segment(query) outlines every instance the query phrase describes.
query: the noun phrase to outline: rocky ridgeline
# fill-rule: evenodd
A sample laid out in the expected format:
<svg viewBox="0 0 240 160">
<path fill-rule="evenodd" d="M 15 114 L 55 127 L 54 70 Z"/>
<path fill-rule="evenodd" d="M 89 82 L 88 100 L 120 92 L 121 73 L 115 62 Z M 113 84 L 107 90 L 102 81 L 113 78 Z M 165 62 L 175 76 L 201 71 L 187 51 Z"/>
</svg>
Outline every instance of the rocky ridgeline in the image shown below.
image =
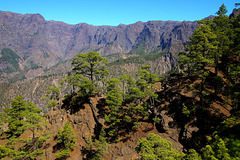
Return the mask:
<svg viewBox="0 0 240 160">
<path fill-rule="evenodd" d="M 27 71 L 28 75 L 24 78 L 34 77 L 43 73 L 47 69 L 65 60 L 69 60 L 79 53 L 86 53 L 90 51 L 96 51 L 103 55 L 108 55 L 114 53 L 128 53 L 137 54 L 158 53 L 164 50 L 168 50 L 177 44 L 182 44 L 188 40 L 197 26 L 197 22 L 192 22 L 186 21 L 182 22 L 176 21 L 159 21 L 139 22 L 128 25 L 121 24 L 117 26 L 95 26 L 82 23 L 71 25 L 62 22 L 52 21 L 47 21 L 39 14 L 25 14 L 25 15 L 9 12 L 0 11 L 0 49 L 9 48 L 15 52 L 20 58 L 18 61 L 21 71 Z"/>
<path fill-rule="evenodd" d="M 59 128 L 63 128 L 66 122 L 69 121 L 76 135 L 76 146 L 68 159 L 87 159 L 86 155 L 84 151 L 86 150 L 89 137 L 94 137 L 99 134 L 98 125 L 104 125 L 105 120 L 101 112 L 106 106 L 100 102 L 105 98 L 96 96 L 90 98 L 89 102 L 82 105 L 83 106 L 78 106 L 78 108 L 71 106 L 71 102 L 64 104 L 61 100 L 59 103 L 54 109 L 50 111 L 46 114 L 46 118 L 49 122 L 47 129 L 55 136 Z M 104 159 L 112 160 L 119 159 L 136 159 L 140 157 L 135 150 L 137 143 L 140 138 L 145 137 L 150 133 L 158 134 L 163 138 L 170 141 L 173 145 L 173 148 L 179 150 L 177 151 L 182 151 L 183 147 L 178 141 L 179 129 L 175 127 L 171 128 L 167 127 L 165 123 L 174 120 L 170 117 L 165 115 L 164 119 L 161 125 L 164 125 L 166 130 L 169 131 L 171 130 L 171 134 L 164 132 L 160 133 L 152 123 L 142 122 L 141 126 L 136 130 L 129 133 L 131 134 L 124 134 L 123 132 L 118 143 L 110 143 L 108 146 L 107 152 L 104 156 Z M 47 141 L 45 159 L 55 159 L 55 154 L 59 152 L 56 148 L 56 142 L 53 137 Z"/>
<path fill-rule="evenodd" d="M 141 122 L 141 126 L 127 133 L 119 131 L 120 136 L 118 142 L 110 143 L 108 146 L 107 152 L 104 156 L 104 159 L 112 160 L 119 159 L 136 159 L 140 158 L 135 149 L 140 138 L 145 137 L 150 133 L 154 133 L 160 135 L 162 138 L 171 142 L 175 150 L 182 151 L 190 148 L 201 149 L 206 142 L 208 137 L 215 131 L 217 126 L 225 119 L 230 116 L 231 106 L 220 104 L 224 101 L 220 99 L 210 105 L 208 109 L 201 114 L 196 114 L 195 116 L 187 118 L 183 116 L 181 109 L 182 103 L 191 100 L 197 102 L 199 101 L 199 97 L 194 95 L 192 90 L 189 90 L 189 82 L 191 81 L 195 82 L 199 81 L 196 76 L 190 77 L 172 78 L 163 86 L 160 85 L 157 93 L 161 101 L 157 108 L 158 115 L 161 119 L 160 123 L 159 123 L 154 126 L 152 122 L 148 121 Z M 100 95 L 91 96 L 83 105 L 77 105 L 72 102 L 74 98 L 66 100 L 60 100 L 57 106 L 56 106 L 46 114 L 46 118 L 49 122 L 48 130 L 55 136 L 58 129 L 63 127 L 67 121 L 69 121 L 76 135 L 76 148 L 72 151 L 70 156 L 68 159 L 87 159 L 85 152 L 88 140 L 90 136 L 94 138 L 99 134 L 99 129 L 101 126 L 108 127 L 105 123 L 104 114 L 108 107 L 105 102 L 105 97 Z M 47 142 L 48 144 L 46 148 L 46 159 L 54 159 L 55 154 L 59 152 L 56 148 L 56 141 L 52 138 Z"/>
</svg>

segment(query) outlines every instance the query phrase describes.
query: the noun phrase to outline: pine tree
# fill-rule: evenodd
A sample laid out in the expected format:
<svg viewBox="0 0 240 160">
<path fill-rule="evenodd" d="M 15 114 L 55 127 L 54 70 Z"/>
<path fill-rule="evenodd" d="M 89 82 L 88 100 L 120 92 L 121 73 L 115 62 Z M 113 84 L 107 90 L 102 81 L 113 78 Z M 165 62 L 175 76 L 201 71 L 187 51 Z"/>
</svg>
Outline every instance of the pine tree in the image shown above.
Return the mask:
<svg viewBox="0 0 240 160">
<path fill-rule="evenodd" d="M 6 123 L 8 123 L 8 132 L 9 132 L 11 137 L 14 136 L 18 136 L 23 133 L 26 128 L 26 124 L 24 118 L 25 116 L 26 118 L 26 102 L 22 96 L 19 96 L 13 99 L 11 104 L 11 108 L 8 108 L 4 109 L 4 111 L 7 115 L 8 119 L 6 119 Z"/>
<path fill-rule="evenodd" d="M 49 87 L 47 88 L 47 92 L 46 96 L 50 98 L 50 100 L 58 100 L 60 96 L 60 88 L 58 87 Z"/>
<path fill-rule="evenodd" d="M 204 97 L 209 94 L 205 87 L 205 81 L 207 77 L 209 74 L 209 70 L 206 69 L 206 67 L 215 65 L 214 64 L 214 54 L 216 51 L 216 40 L 217 36 L 213 33 L 210 27 L 211 26 L 204 24 L 206 25 L 199 25 L 197 29 L 195 31 L 190 39 L 189 46 L 186 50 L 188 51 L 188 54 L 184 55 L 182 55 L 183 58 L 188 60 L 190 61 L 186 62 L 189 67 L 191 73 L 197 75 L 198 75 L 201 80 L 199 85 L 194 89 L 198 90 L 198 91 L 200 98 L 200 105 L 202 109 L 204 106 Z M 189 58 L 184 58 L 186 56 Z"/>
<path fill-rule="evenodd" d="M 56 107 L 57 102 L 59 99 L 61 93 L 60 91 L 60 87 L 48 87 L 47 90 L 47 94 L 46 92 L 45 96 L 40 97 L 44 100 L 47 100 L 48 101 L 46 106 L 45 104 L 45 107 L 50 109 L 51 110 L 55 105 Z"/>
<path fill-rule="evenodd" d="M 73 92 L 75 91 L 75 87 L 77 88 L 79 96 L 82 98 L 87 98 L 92 95 L 96 88 L 97 83 L 96 82 L 102 81 L 106 78 L 105 77 L 109 75 L 109 73 L 106 69 L 107 59 L 103 57 L 100 56 L 99 53 L 91 51 L 85 54 L 77 54 L 77 56 L 73 58 L 72 64 L 73 66 L 72 73 L 67 76 L 65 80 L 64 78 L 61 83 L 62 84 L 67 81 L 70 86 L 71 84 L 73 88 Z"/>
<path fill-rule="evenodd" d="M 32 132 L 32 136 L 31 138 L 23 139 L 22 138 L 18 139 L 18 141 L 25 144 L 24 146 L 18 149 L 18 150 L 22 151 L 18 155 L 19 158 L 26 158 L 34 159 L 38 156 L 44 153 L 44 150 L 40 149 L 39 145 L 40 145 L 41 142 L 39 140 L 40 137 L 44 137 L 44 135 L 40 136 L 40 132 L 42 131 L 42 127 L 47 125 L 45 124 L 47 124 L 43 117 L 40 115 L 41 111 L 41 109 L 34 106 L 36 105 L 32 102 L 30 101 L 26 103 L 26 107 L 25 120 L 26 129 L 30 130 Z"/>
<path fill-rule="evenodd" d="M 217 36 L 217 49 L 215 53 L 215 74 L 218 75 L 219 66 L 219 62 L 220 58 L 223 58 L 226 62 L 230 54 L 230 46 L 232 43 L 232 37 L 231 37 L 233 34 L 231 25 L 229 17 L 226 15 L 227 11 L 226 7 L 223 3 L 219 9 L 219 10 L 217 13 L 218 17 L 217 15 L 213 20 L 213 23 L 212 28 L 214 32 Z M 227 67 L 226 65 L 225 67 Z"/>
<path fill-rule="evenodd" d="M 139 120 L 146 112 L 144 112 L 144 108 L 141 103 L 144 96 L 143 92 L 136 86 L 136 83 L 130 75 L 127 79 L 126 92 L 124 104 L 126 106 L 124 110 L 125 115 L 123 120 L 125 124 L 128 124 L 133 123 L 134 126 L 137 127 L 140 125 Z M 124 128 L 127 128 L 132 125 L 128 125 Z"/>
<path fill-rule="evenodd" d="M 13 151 L 15 150 L 8 147 L 5 145 L 0 145 L 0 159 L 4 159 L 6 157 L 11 157 L 11 155 L 15 155 L 13 154 L 17 152 L 15 151 Z"/>
<path fill-rule="evenodd" d="M 120 80 L 123 86 L 122 88 L 123 92 L 123 100 L 125 100 L 126 91 L 126 87 L 128 80 L 128 76 L 126 74 L 122 74 L 120 78 Z"/>
<path fill-rule="evenodd" d="M 102 127 L 100 133 L 99 138 L 95 140 L 94 146 L 95 145 L 97 149 L 96 150 L 95 157 L 92 159 L 102 159 L 104 154 L 107 153 L 107 148 L 108 146 L 106 134 L 104 127 Z"/>
<path fill-rule="evenodd" d="M 120 117 L 122 113 L 122 107 L 123 97 L 121 92 L 121 88 L 118 86 L 121 84 L 119 79 L 115 78 L 111 79 L 107 82 L 107 89 L 106 102 L 108 105 L 110 112 L 107 116 L 106 114 L 105 117 L 106 122 L 108 122 L 110 129 L 111 130 L 107 133 L 111 136 L 117 136 L 122 118 Z"/>
<path fill-rule="evenodd" d="M 57 154 L 55 154 L 56 158 L 61 159 L 59 158 L 67 157 L 69 156 L 71 152 L 75 147 L 75 143 L 76 141 L 75 136 L 76 136 L 71 126 L 70 125 L 69 121 L 67 121 L 66 124 L 65 124 L 63 129 L 59 129 L 58 131 L 57 140 L 58 145 L 60 145 L 63 149 L 62 151 Z"/>
<path fill-rule="evenodd" d="M 125 97 L 125 103 L 129 104 L 132 103 L 136 103 L 136 105 L 138 105 L 143 97 L 144 96 L 141 91 L 136 85 L 136 83 L 130 75 L 127 80 L 126 94 Z"/>
<path fill-rule="evenodd" d="M 61 83 L 67 82 L 68 85 L 70 85 L 74 86 L 75 90 L 77 91 L 79 96 L 82 98 L 89 98 L 87 97 L 92 96 L 93 93 L 95 89 L 94 83 L 93 85 L 92 81 L 80 74 L 76 74 L 74 75 L 69 75 L 64 79 L 63 79 Z"/>
<path fill-rule="evenodd" d="M 150 109 L 154 116 L 154 126 L 157 121 L 158 123 L 157 112 L 157 108 L 156 103 L 158 95 L 154 92 L 156 91 L 155 88 L 156 88 L 155 83 L 160 80 L 159 79 L 158 75 L 154 74 L 148 71 L 150 70 L 148 69 L 152 68 L 148 65 L 143 65 L 140 70 L 139 69 L 136 75 L 141 77 L 137 80 L 137 82 L 136 83 L 139 88 L 143 94 L 144 96 L 144 100 L 142 101 L 145 101 L 149 99 L 150 103 L 151 104 L 145 103 L 144 108 L 142 112 L 142 116 L 144 116 L 148 115 L 148 112 Z"/>
<path fill-rule="evenodd" d="M 25 120 L 26 124 L 26 128 L 30 130 L 31 131 L 33 136 L 32 135 L 33 139 L 32 137 L 33 141 L 36 137 L 36 131 L 40 130 L 42 126 L 45 126 L 46 124 L 45 120 L 44 119 L 40 114 L 41 113 L 41 109 L 34 106 L 36 105 L 32 102 L 27 102 L 26 105 L 26 118 Z"/>
<path fill-rule="evenodd" d="M 0 134 L 1 136 L 3 132 L 2 128 L 2 124 L 3 125 L 7 118 L 7 116 L 6 112 L 2 112 L 1 114 L 0 112 Z"/>
<path fill-rule="evenodd" d="M 234 34 L 231 21 L 227 15 L 226 16 L 227 10 L 225 4 L 221 5 L 217 13 L 216 12 L 217 16 L 212 20 L 205 20 L 199 21 L 200 25 L 204 24 L 210 27 L 212 31 L 216 36 L 217 38 L 212 42 L 211 43 L 216 47 L 213 56 L 214 60 L 214 64 L 213 67 L 215 67 L 215 79 L 216 83 L 214 83 L 215 94 L 217 95 L 219 93 L 219 89 L 223 86 L 221 85 L 222 77 L 218 76 L 219 69 L 221 68 L 221 69 L 227 76 L 229 73 L 229 63 L 231 63 L 232 50 L 230 46 L 233 44 Z"/>
<path fill-rule="evenodd" d="M 190 149 L 186 155 L 185 155 L 184 159 L 187 160 L 201 160 L 202 159 L 200 155 L 193 149 Z"/>
<path fill-rule="evenodd" d="M 217 37 L 212 31 L 210 27 L 207 25 L 199 25 L 197 29 L 195 31 L 190 39 L 189 45 L 191 46 L 187 47 L 187 51 L 190 52 L 186 55 L 189 57 L 191 69 L 193 73 L 202 74 L 204 73 L 206 65 L 207 66 L 212 66 L 214 62 L 214 53 L 216 50 L 216 46 L 214 43 Z"/>
<path fill-rule="evenodd" d="M 185 52 L 181 52 L 178 54 L 179 58 L 178 62 L 177 62 L 181 70 L 186 71 L 188 75 L 189 76 L 191 72 L 190 63 L 191 63 L 190 56 L 189 58 Z"/>
<path fill-rule="evenodd" d="M 106 58 L 100 56 L 99 53 L 95 52 L 89 52 L 85 54 L 77 54 L 77 56 L 73 58 L 72 65 L 74 66 L 73 70 L 75 73 L 76 74 L 80 74 L 84 76 L 85 77 L 87 77 L 94 83 L 95 80 L 99 80 L 103 78 L 104 76 L 108 76 L 109 73 L 108 72 L 105 68 L 106 68 L 107 60 Z"/>
<path fill-rule="evenodd" d="M 224 140 L 217 135 L 216 135 L 211 139 L 210 140 L 210 145 L 208 145 L 204 148 L 203 153 L 203 159 L 223 159 L 230 160 L 231 158 L 228 152 L 228 148 L 227 148 L 225 143 Z"/>
<path fill-rule="evenodd" d="M 232 53 L 228 60 L 229 60 L 227 64 L 229 70 L 227 78 L 231 83 L 231 85 L 229 85 L 229 89 L 230 91 L 229 93 L 234 101 L 233 102 L 234 105 L 233 105 L 235 116 L 237 112 L 239 117 L 240 111 L 240 91 L 239 93 L 240 87 L 240 64 L 239 60 L 240 54 L 240 38 L 239 40 L 240 34 L 240 16 L 239 14 L 236 18 L 232 19 L 233 30 L 234 32 L 233 44 L 230 46 L 232 50 Z"/>
<path fill-rule="evenodd" d="M 173 149 L 172 150 L 172 145 L 169 141 L 165 140 L 163 140 L 160 136 L 153 133 L 149 133 L 146 138 L 142 138 L 138 141 L 136 149 L 137 151 L 140 155 L 142 160 L 153 160 L 160 159 L 164 160 L 171 159 L 184 159 L 182 158 L 186 155 L 182 152 L 179 152 Z"/>
<path fill-rule="evenodd" d="M 44 152 L 39 146 L 39 134 L 37 137 L 37 131 L 41 131 L 42 127 L 46 125 L 44 118 L 40 115 L 41 109 L 37 108 L 36 108 L 34 103 L 29 101 L 29 102 L 24 101 L 23 97 L 22 96 L 18 96 L 13 100 L 11 104 L 12 106 L 11 108 L 5 109 L 5 113 L 8 118 L 9 119 L 5 122 L 8 122 L 10 135 L 8 138 L 8 142 L 3 146 L 2 147 L 4 153 L 0 156 L 7 156 L 11 158 L 12 159 L 34 159 L 38 156 Z M 33 133 L 31 138 L 21 138 L 19 137 L 25 130 L 29 130 Z M 24 144 L 22 146 L 17 148 L 15 144 L 20 143 Z"/>
</svg>

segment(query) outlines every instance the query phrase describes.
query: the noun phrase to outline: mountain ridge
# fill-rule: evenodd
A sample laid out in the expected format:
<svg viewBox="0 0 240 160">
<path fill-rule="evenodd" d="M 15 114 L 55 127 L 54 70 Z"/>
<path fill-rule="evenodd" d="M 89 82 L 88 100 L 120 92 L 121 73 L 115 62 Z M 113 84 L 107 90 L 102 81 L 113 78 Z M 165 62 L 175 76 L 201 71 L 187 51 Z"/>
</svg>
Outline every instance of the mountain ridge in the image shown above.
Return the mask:
<svg viewBox="0 0 240 160">
<path fill-rule="evenodd" d="M 74 25 L 59 21 L 46 21 L 42 15 L 38 14 L 21 14 L 17 13 L 0 11 L 0 49 L 9 48 L 15 52 L 22 60 L 17 62 L 22 66 L 23 71 L 39 68 L 39 75 L 47 69 L 59 63 L 59 62 L 71 59 L 79 53 L 86 53 L 90 51 L 96 51 L 103 55 L 107 55 L 115 53 L 129 53 L 138 55 L 147 54 L 154 51 L 159 53 L 164 50 L 169 50 L 171 46 L 178 44 L 182 44 L 188 40 L 197 26 L 197 22 L 185 21 L 158 21 L 138 22 L 128 25 L 120 24 L 117 26 L 109 26 L 105 25 L 101 26 L 95 26 L 85 23 L 81 23 Z M 4 72 L 0 67 L 0 71 Z M 15 75 L 20 73 L 20 70 L 19 73 L 14 73 Z"/>
</svg>

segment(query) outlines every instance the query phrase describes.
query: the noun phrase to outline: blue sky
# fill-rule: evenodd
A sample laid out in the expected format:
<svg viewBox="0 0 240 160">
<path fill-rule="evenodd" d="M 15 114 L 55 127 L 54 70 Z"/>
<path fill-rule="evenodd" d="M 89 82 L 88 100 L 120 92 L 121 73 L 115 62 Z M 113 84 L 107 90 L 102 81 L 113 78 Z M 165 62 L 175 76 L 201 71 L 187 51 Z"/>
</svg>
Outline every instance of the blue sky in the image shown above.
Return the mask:
<svg viewBox="0 0 240 160">
<path fill-rule="evenodd" d="M 224 3 L 228 10 L 228 14 L 230 14 L 234 8 L 234 4 L 240 1 L 228 0 L 160 0 L 0 0 L 0 10 L 5 11 L 9 11 L 23 14 L 30 13 L 39 13 L 47 20 L 62 21 L 66 23 L 73 24 L 82 23 L 82 22 L 94 25 L 111 25 L 116 26 L 120 24 L 131 24 L 136 22 L 141 21 L 145 22 L 151 20 L 156 20 L 191 21 L 198 20 L 206 17 L 210 15 L 215 15 L 221 5 Z"/>
</svg>

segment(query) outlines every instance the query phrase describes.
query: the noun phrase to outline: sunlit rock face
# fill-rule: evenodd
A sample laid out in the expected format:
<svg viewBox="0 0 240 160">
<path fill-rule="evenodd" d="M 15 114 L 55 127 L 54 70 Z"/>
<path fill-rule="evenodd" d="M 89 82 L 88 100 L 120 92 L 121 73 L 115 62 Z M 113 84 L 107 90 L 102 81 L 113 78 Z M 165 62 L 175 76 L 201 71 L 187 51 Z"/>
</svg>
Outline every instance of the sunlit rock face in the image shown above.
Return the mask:
<svg viewBox="0 0 240 160">
<path fill-rule="evenodd" d="M 25 15 L 9 12 L 0 11 L 0 49 L 9 48 L 15 52 L 21 58 L 18 62 L 23 70 L 27 70 L 31 69 L 42 68 L 37 70 L 39 74 L 43 71 L 65 60 L 69 60 L 79 53 L 86 53 L 90 51 L 96 51 L 103 55 L 108 55 L 114 53 L 127 53 L 131 52 L 135 54 L 147 54 L 153 52 L 159 52 L 170 49 L 173 46 L 180 43 L 182 44 L 188 40 L 197 26 L 197 22 L 192 22 L 186 21 L 182 22 L 176 21 L 159 21 L 139 22 L 128 25 L 121 24 L 117 26 L 95 26 L 82 23 L 74 25 L 70 25 L 63 22 L 51 21 L 47 21 L 39 14 L 25 14 Z M 32 77 L 38 75 L 34 73 L 34 75 L 26 77 Z"/>
</svg>

